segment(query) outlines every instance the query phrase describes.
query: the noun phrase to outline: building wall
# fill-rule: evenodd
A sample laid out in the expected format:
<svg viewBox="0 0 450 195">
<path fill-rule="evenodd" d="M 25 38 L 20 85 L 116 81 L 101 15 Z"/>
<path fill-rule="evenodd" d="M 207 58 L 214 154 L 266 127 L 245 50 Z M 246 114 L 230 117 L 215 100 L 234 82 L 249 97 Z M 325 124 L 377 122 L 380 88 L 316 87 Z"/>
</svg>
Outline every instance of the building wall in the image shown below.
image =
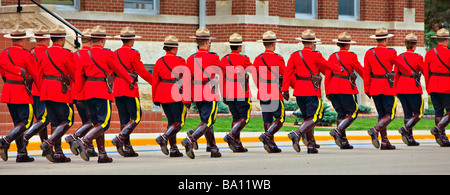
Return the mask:
<svg viewBox="0 0 450 195">
<path fill-rule="evenodd" d="M 264 1 L 254 0 L 206 0 L 206 27 L 210 29 L 213 37 L 218 38 L 213 41 L 212 50 L 222 56 L 230 52 L 228 47 L 223 44 L 233 32 L 240 33 L 248 44 L 244 47 L 244 51 L 252 60 L 264 50 L 263 46 L 255 41 L 262 39 L 262 35 L 266 30 L 271 30 L 277 33 L 277 37 L 286 41 L 279 43 L 276 51 L 287 60 L 292 52 L 302 48 L 295 39 L 306 29 L 314 29 L 318 38 L 322 39 L 322 44 L 318 48 L 326 59 L 332 53 L 338 49 L 331 40 L 337 38 L 338 34 L 344 31 L 349 32 L 357 43 L 350 49 L 357 53 L 361 62 L 364 54 L 367 49 L 376 45 L 376 41 L 367 37 L 373 34 L 378 27 L 383 26 L 389 29 L 389 33 L 396 35 L 388 41 L 388 46 L 396 48 L 399 53 L 404 52 L 404 36 L 410 33 L 415 33 L 419 39 L 419 45 L 418 52 L 424 55 L 425 51 L 423 47 L 424 35 L 423 27 L 424 17 L 424 0 L 360 0 L 360 21 L 345 21 L 339 20 L 339 0 L 318 0 L 318 8 L 317 19 L 295 19 L 295 0 L 268 0 Z M 138 34 L 144 37 L 136 43 L 135 48 L 141 52 L 142 60 L 145 64 L 153 64 L 165 53 L 162 49 L 162 42 L 167 35 L 176 35 L 181 42 L 179 56 L 187 58 L 197 50 L 194 40 L 187 38 L 194 35 L 198 25 L 198 10 L 199 0 L 160 0 L 159 15 L 128 14 L 123 12 L 123 0 L 80 0 L 80 11 L 56 11 L 56 13 L 80 30 L 98 25 L 106 26 L 109 35 L 117 35 L 123 27 L 128 26 L 134 27 Z M 141 80 L 142 89 L 141 94 L 143 101 L 148 101 L 144 109 L 152 109 L 150 86 Z M 120 40 L 111 40 L 107 42 L 107 47 L 115 50 L 121 46 Z M 2 6 L 16 4 L 17 0 L 0 0 Z M 373 104 L 363 95 L 360 102 L 366 105 Z M 255 91 L 254 84 L 251 91 Z M 255 109 L 259 108 L 255 105 Z"/>
</svg>

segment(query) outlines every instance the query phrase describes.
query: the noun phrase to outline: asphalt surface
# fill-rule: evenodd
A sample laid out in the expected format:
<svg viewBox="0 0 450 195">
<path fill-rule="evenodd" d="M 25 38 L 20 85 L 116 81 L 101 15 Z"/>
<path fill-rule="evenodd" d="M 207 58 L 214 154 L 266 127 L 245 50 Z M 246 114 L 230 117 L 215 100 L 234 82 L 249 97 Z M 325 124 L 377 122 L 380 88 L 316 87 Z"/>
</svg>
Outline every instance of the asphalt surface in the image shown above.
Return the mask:
<svg viewBox="0 0 450 195">
<path fill-rule="evenodd" d="M 139 153 L 139 157 L 129 158 L 124 158 L 117 153 L 114 147 L 107 147 L 108 155 L 113 158 L 113 163 L 103 164 L 97 164 L 97 157 L 92 157 L 89 163 L 74 155 L 68 150 L 63 150 L 73 161 L 69 163 L 51 163 L 45 158 L 40 156 L 41 150 L 29 151 L 29 154 L 35 158 L 35 162 L 29 163 L 15 163 L 15 152 L 10 152 L 8 161 L 0 163 L 0 175 L 107 175 L 111 174 L 116 175 L 306 175 L 310 174 L 319 175 L 344 175 L 348 174 L 361 175 L 407 175 L 411 174 L 430 175 L 450 174 L 450 148 L 439 147 L 433 139 L 420 139 L 421 146 L 407 146 L 400 140 L 390 140 L 398 149 L 388 151 L 375 149 L 369 140 L 355 140 L 350 142 L 355 148 L 351 150 L 340 150 L 333 141 L 317 141 L 321 146 L 318 154 L 306 154 L 306 147 L 301 143 L 301 153 L 296 153 L 289 142 L 277 142 L 283 153 L 269 154 L 265 151 L 260 142 L 248 142 L 243 145 L 249 149 L 248 153 L 233 153 L 228 147 L 226 143 L 219 143 L 222 158 L 210 158 L 210 153 L 205 152 L 205 144 L 200 144 L 200 149 L 195 151 L 196 159 L 190 159 L 185 154 L 184 148 L 180 145 L 179 146 L 184 155 L 180 158 L 170 158 L 162 153 L 156 145 L 135 146 L 135 150 Z"/>
</svg>

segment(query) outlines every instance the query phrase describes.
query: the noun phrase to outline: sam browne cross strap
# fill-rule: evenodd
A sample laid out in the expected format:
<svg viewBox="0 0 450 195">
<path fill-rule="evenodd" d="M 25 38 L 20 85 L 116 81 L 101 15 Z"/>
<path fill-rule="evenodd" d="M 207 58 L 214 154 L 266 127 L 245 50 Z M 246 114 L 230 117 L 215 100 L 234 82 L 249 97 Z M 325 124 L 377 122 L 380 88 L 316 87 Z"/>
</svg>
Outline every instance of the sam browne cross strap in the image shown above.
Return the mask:
<svg viewBox="0 0 450 195">
<path fill-rule="evenodd" d="M 435 73 L 430 71 L 430 76 L 445 76 L 450 77 L 450 73 Z M 436 49 L 435 47 L 434 50 L 434 51 L 437 57 L 442 64 L 443 65 L 450 71 L 450 67 L 445 64 L 442 60 L 438 54 L 437 50 Z"/>
<path fill-rule="evenodd" d="M 100 70 L 101 71 L 105 74 L 105 77 L 97 78 L 99 77 L 89 77 L 88 75 L 86 80 L 91 81 L 99 81 L 106 82 L 106 84 L 108 88 L 108 92 L 111 93 L 113 92 L 114 76 L 110 74 L 107 73 L 104 69 L 100 67 L 94 59 L 89 49 L 88 52 L 88 53 L 90 57 L 93 62 Z"/>
</svg>

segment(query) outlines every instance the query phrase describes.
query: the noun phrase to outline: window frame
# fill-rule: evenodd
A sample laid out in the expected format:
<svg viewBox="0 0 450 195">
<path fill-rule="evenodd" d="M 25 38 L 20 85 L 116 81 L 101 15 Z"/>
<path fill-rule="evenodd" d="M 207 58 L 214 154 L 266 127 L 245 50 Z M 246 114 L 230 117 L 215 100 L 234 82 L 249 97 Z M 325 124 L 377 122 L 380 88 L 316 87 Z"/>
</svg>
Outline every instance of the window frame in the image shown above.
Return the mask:
<svg viewBox="0 0 450 195">
<path fill-rule="evenodd" d="M 53 5 L 55 6 L 57 11 L 80 11 L 80 0 L 74 0 L 74 4 L 72 5 L 65 5 L 57 4 L 47 3 L 43 3 L 41 4 L 48 5 Z"/>
<path fill-rule="evenodd" d="M 125 5 L 124 8 L 124 13 L 131 14 L 137 14 L 154 15 L 159 15 L 160 6 L 160 0 L 152 0 L 154 4 L 154 9 L 152 10 L 145 10 L 139 9 L 125 8 Z M 124 0 L 124 4 L 125 4 L 125 0 Z"/>
<path fill-rule="evenodd" d="M 354 5 L 353 10 L 354 8 L 354 13 L 353 17 L 352 15 L 341 15 L 340 16 L 340 13 L 338 17 L 339 20 L 350 21 L 359 21 L 360 19 L 360 0 L 352 0 L 354 1 Z M 338 10 L 338 14 L 339 12 Z"/>
<path fill-rule="evenodd" d="M 318 4 L 317 0 L 311 0 L 312 2 L 311 6 L 312 6 L 312 12 L 311 14 L 297 13 L 296 11 L 295 15 L 295 18 L 298 19 L 317 19 L 318 11 Z M 296 4 L 295 6 L 297 6 Z"/>
</svg>

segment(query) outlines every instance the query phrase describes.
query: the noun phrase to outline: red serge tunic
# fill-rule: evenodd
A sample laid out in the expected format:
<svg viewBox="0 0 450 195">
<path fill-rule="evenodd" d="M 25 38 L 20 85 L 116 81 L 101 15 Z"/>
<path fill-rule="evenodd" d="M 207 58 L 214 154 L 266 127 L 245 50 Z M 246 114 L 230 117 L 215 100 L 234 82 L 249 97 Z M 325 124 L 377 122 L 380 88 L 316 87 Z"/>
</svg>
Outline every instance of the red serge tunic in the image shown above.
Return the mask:
<svg viewBox="0 0 450 195">
<path fill-rule="evenodd" d="M 245 55 L 241 55 L 238 51 L 232 51 L 231 53 L 223 57 L 221 61 L 225 68 L 223 71 L 224 75 L 223 84 L 225 87 L 222 94 L 223 98 L 229 99 L 244 98 L 250 98 L 251 96 L 248 82 L 245 87 L 246 87 L 247 91 L 244 91 L 243 86 L 238 82 L 244 82 L 245 80 L 246 69 L 252 65 L 249 58 Z M 231 65 L 230 63 L 231 60 Z"/>
<path fill-rule="evenodd" d="M 125 66 L 129 71 L 131 73 L 135 72 L 142 78 L 150 84 L 152 84 L 152 76 L 150 72 L 146 70 L 141 60 L 140 53 L 136 50 L 132 48 L 128 45 L 124 45 L 114 52 L 112 57 L 115 59 L 116 63 L 122 66 L 117 56 L 117 52 L 119 53 L 120 59 Z M 114 84 L 114 97 L 120 97 L 124 96 L 129 97 L 139 97 L 139 89 L 137 83 L 134 84 L 134 89 L 130 89 L 128 83 L 121 77 L 116 77 Z"/>
<path fill-rule="evenodd" d="M 305 47 L 303 50 L 292 53 L 289 60 L 284 77 L 282 92 L 290 90 L 289 89 L 291 79 L 296 79 L 293 96 L 314 96 L 321 97 L 321 89 L 315 90 L 311 80 L 297 80 L 296 75 L 300 77 L 310 77 L 311 74 L 303 62 L 299 52 L 302 52 L 303 57 L 306 63 L 315 76 L 320 73 L 325 74 L 325 70 L 328 69 L 341 72 L 342 68 L 340 65 L 330 63 L 326 60 L 325 60 L 320 52 L 314 51 L 309 47 Z"/>
<path fill-rule="evenodd" d="M 92 56 L 99 66 L 106 71 L 107 74 L 115 73 L 126 81 L 131 84 L 132 82 L 132 78 L 124 68 L 119 63 L 113 59 L 114 52 L 104 48 L 99 45 L 94 45 L 89 51 L 91 52 Z M 95 98 L 100 99 L 106 99 L 114 102 L 114 98 L 113 94 L 108 92 L 108 88 L 106 82 L 100 81 L 93 81 L 85 80 L 85 98 L 86 100 Z M 81 57 L 79 61 L 82 64 L 77 66 L 81 67 L 76 75 L 75 80 L 81 80 L 85 79 L 84 76 L 89 77 L 93 77 L 104 78 L 105 74 L 96 66 L 90 57 L 87 52 L 85 53 L 81 53 Z M 76 90 L 80 90 L 82 82 L 75 82 L 75 86 Z"/>
<path fill-rule="evenodd" d="M 178 76 L 180 75 L 176 73 L 183 73 L 183 76 L 186 75 L 186 77 L 183 77 L 183 83 L 185 83 L 185 79 L 190 81 L 190 76 L 182 70 L 188 70 L 186 69 L 177 69 L 183 67 L 187 68 L 186 65 L 186 61 L 181 57 L 177 56 L 173 53 L 167 52 L 165 56 L 160 58 L 156 61 L 155 66 L 153 70 L 152 87 L 152 92 L 153 102 L 165 103 L 169 103 L 183 101 L 182 96 L 179 92 L 178 88 L 175 83 L 163 82 L 162 83 L 161 79 L 168 80 L 175 80 L 175 74 Z M 172 69 L 173 73 L 167 68 L 163 61 L 163 58 L 168 67 Z M 187 85 L 183 85 L 183 88 L 187 87 Z M 190 96 L 188 101 L 190 103 Z M 177 70 L 183 71 L 181 72 Z"/>
<path fill-rule="evenodd" d="M 364 60 L 364 73 L 363 77 L 364 83 L 365 93 L 371 95 L 381 95 L 379 94 L 387 95 L 391 95 L 395 96 L 396 94 L 395 86 L 391 88 L 386 78 L 372 78 L 372 75 L 385 75 L 387 72 L 380 64 L 373 53 L 373 49 L 374 49 L 378 58 L 385 68 L 390 72 L 394 65 L 398 66 L 399 70 L 408 76 L 412 75 L 412 71 L 404 62 L 399 60 L 397 53 L 394 49 L 388 48 L 384 45 L 378 45 L 377 47 L 368 50 L 365 55 Z"/>
<path fill-rule="evenodd" d="M 445 73 L 449 74 L 450 70 L 446 68 L 438 58 L 433 48 L 426 53 L 425 60 L 425 66 L 426 70 L 424 71 L 424 75 L 426 80 L 427 92 L 430 93 L 450 93 L 450 76 L 435 76 L 431 73 Z M 450 50 L 444 45 L 439 45 L 435 48 L 440 58 L 446 65 L 450 67 Z"/>
<path fill-rule="evenodd" d="M 326 95 L 333 94 L 358 94 L 359 92 L 356 85 L 353 90 L 349 79 L 345 79 L 336 77 L 331 75 L 341 75 L 347 77 L 350 75 L 345 69 L 344 72 L 326 70 L 325 79 L 325 89 Z M 363 72 L 363 68 L 359 62 L 356 54 L 345 49 L 341 48 L 338 52 L 334 53 L 329 57 L 328 62 L 335 64 L 340 64 L 338 58 L 337 60 L 337 55 L 339 55 L 339 58 L 342 63 L 348 70 L 352 74 L 355 70 L 362 78 Z"/>
<path fill-rule="evenodd" d="M 417 86 L 415 81 L 414 78 L 405 76 L 400 76 L 404 74 L 403 73 L 399 71 L 398 67 L 395 67 L 396 78 L 395 81 L 396 85 L 396 90 L 397 94 L 422 94 L 422 89 L 421 85 Z M 398 57 L 400 61 L 404 61 L 406 64 L 406 60 L 407 62 L 414 70 L 417 73 L 421 72 L 424 73 L 424 60 L 422 56 L 418 54 L 414 53 L 414 51 L 412 50 L 408 50 L 404 53 L 399 55 Z M 403 57 L 404 54 L 405 60 Z"/>
<path fill-rule="evenodd" d="M 42 82 L 40 89 L 40 100 L 42 101 L 49 100 L 54 102 L 67 103 L 72 103 L 71 92 L 69 88 L 66 93 L 62 93 L 62 86 L 60 81 L 54 80 L 45 79 L 43 75 L 49 76 L 60 77 L 61 73 L 54 67 L 46 53 L 47 52 L 43 52 L 39 61 L 39 67 L 41 68 L 38 76 Z M 74 78 L 75 74 L 75 65 L 74 61 L 73 54 L 70 50 L 64 48 L 60 45 L 54 43 L 47 51 L 55 65 L 62 71 L 64 75 Z"/>
<path fill-rule="evenodd" d="M 252 74 L 254 80 L 258 88 L 257 99 L 265 101 L 270 100 L 283 100 L 282 94 L 279 88 L 278 81 L 279 77 L 283 77 L 286 68 L 284 59 L 281 55 L 277 54 L 270 50 L 266 50 L 265 52 L 256 57 L 253 64 L 256 68 L 256 74 Z M 267 65 L 273 72 L 268 69 L 261 58 L 262 56 Z M 283 78 L 283 82 L 290 79 Z M 268 80 L 271 83 L 267 83 Z"/>
<path fill-rule="evenodd" d="M 23 81 L 23 77 L 21 77 L 21 70 L 25 69 L 29 75 L 31 75 L 36 81 L 37 73 L 38 72 L 35 68 L 36 66 L 29 63 L 27 59 L 31 53 L 25 49 L 20 45 L 14 44 L 9 48 L 9 52 L 11 59 L 10 60 L 7 54 L 7 49 L 0 53 L 0 73 L 3 78 L 10 80 L 19 81 Z M 15 84 L 5 83 L 3 87 L 0 102 L 4 103 L 19 104 L 29 104 L 33 103 L 32 96 L 28 94 L 26 89 L 24 85 L 20 84 Z M 10 61 L 13 59 L 14 64 Z"/>
</svg>

